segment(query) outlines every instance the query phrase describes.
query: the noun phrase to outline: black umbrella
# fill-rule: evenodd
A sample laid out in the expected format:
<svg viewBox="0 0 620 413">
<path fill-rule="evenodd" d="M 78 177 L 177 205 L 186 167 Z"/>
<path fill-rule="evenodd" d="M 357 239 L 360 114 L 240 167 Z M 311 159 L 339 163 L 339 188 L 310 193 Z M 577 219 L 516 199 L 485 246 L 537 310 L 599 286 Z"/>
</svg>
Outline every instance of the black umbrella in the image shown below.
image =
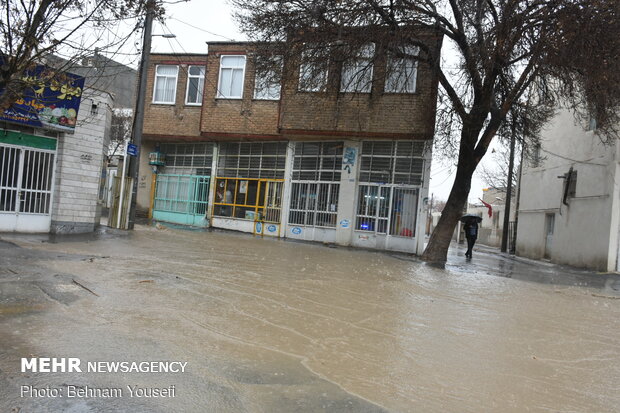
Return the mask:
<svg viewBox="0 0 620 413">
<path fill-rule="evenodd" d="M 469 214 L 465 214 L 467 215 L 463 215 L 460 219 L 461 222 L 466 223 L 471 223 L 475 222 L 478 223 L 482 222 L 482 217 L 481 217 L 477 215 Z"/>
</svg>

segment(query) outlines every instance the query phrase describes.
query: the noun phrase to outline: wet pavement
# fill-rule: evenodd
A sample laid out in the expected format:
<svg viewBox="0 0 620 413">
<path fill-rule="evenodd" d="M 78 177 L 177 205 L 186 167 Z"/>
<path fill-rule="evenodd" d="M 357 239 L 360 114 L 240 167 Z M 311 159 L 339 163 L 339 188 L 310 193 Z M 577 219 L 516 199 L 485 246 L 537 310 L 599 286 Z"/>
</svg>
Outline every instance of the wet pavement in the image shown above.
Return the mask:
<svg viewBox="0 0 620 413">
<path fill-rule="evenodd" d="M 227 232 L 198 232 L 141 226 L 131 233 L 103 230 L 94 236 L 56 237 L 0 234 L 0 411 L 18 412 L 45 411 L 89 412 L 116 411 L 149 412 L 332 412 L 525 412 L 618 412 L 620 406 L 620 275 L 600 274 L 497 254 L 479 247 L 471 261 L 465 261 L 462 248 L 454 246 L 445 269 L 428 266 L 409 256 L 268 239 Z M 187 361 L 185 373 L 21 373 L 21 357 L 78 357 L 83 361 Z M 41 388 L 123 388 L 135 385 L 145 388 L 175 387 L 175 398 L 132 397 L 126 390 L 121 397 L 19 397 L 23 384 Z"/>
</svg>

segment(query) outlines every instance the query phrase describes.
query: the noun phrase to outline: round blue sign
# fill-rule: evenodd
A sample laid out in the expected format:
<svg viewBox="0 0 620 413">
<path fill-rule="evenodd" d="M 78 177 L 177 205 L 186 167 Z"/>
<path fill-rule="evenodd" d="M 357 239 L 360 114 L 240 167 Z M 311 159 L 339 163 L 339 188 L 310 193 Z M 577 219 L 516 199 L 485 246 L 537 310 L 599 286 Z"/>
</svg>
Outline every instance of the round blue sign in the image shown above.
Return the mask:
<svg viewBox="0 0 620 413">
<path fill-rule="evenodd" d="M 267 230 L 270 232 L 276 232 L 277 228 L 276 225 L 271 224 L 271 226 L 270 224 L 267 228 Z"/>
<path fill-rule="evenodd" d="M 295 227 L 291 229 L 291 232 L 296 235 L 297 235 L 301 234 L 302 230 L 300 227 Z"/>
<path fill-rule="evenodd" d="M 345 219 L 344 219 L 340 221 L 340 226 L 343 228 L 348 228 L 350 223 L 349 220 Z"/>
</svg>

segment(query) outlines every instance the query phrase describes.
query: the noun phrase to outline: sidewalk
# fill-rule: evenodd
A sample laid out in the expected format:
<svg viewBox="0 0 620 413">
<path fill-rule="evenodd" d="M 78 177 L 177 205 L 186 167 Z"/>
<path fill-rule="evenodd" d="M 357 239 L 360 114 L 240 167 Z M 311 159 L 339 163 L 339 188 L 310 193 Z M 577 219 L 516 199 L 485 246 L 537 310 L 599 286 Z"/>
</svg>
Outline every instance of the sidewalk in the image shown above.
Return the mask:
<svg viewBox="0 0 620 413">
<path fill-rule="evenodd" d="M 485 274 L 545 284 L 572 286 L 578 286 L 599 289 L 608 294 L 620 297 L 620 273 L 604 273 L 557 264 L 546 261 L 529 259 L 506 253 L 502 253 L 499 249 L 482 245 L 475 245 L 472 259 L 467 259 L 464 255 L 467 247 L 452 241 L 448 254 L 448 259 L 445 269 L 451 272 L 461 273 Z"/>
</svg>

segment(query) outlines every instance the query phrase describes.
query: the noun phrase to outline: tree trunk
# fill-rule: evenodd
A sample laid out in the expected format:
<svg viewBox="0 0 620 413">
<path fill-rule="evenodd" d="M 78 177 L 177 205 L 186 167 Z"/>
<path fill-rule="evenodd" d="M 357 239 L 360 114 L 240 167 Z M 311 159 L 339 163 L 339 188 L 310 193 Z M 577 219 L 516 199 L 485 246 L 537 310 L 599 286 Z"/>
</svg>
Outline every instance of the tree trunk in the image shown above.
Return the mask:
<svg viewBox="0 0 620 413">
<path fill-rule="evenodd" d="M 450 194 L 442 213 L 437 226 L 432 233 L 427 246 L 421 258 L 425 261 L 438 263 L 446 261 L 448 249 L 453 235 L 455 226 L 462 215 L 467 201 L 471 186 L 471 180 L 476 166 L 458 164 L 456 177 Z"/>
</svg>

